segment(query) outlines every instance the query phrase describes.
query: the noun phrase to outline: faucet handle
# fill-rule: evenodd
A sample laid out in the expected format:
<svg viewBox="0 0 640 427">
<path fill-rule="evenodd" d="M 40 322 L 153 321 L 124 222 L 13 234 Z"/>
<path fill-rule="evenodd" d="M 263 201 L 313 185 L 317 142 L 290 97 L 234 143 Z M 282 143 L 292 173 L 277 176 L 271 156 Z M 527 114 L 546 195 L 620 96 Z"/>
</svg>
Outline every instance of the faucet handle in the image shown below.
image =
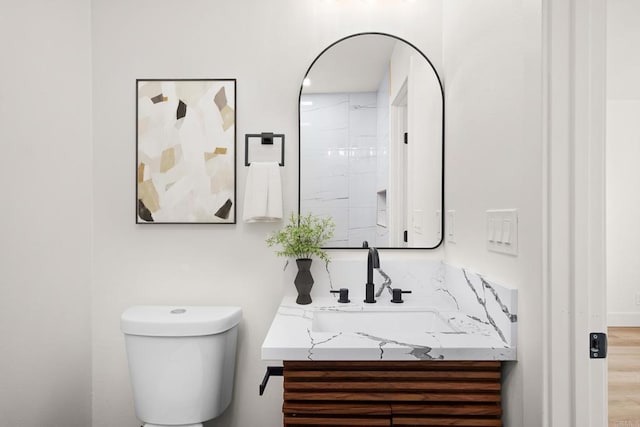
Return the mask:
<svg viewBox="0 0 640 427">
<path fill-rule="evenodd" d="M 348 297 L 349 288 L 341 288 L 338 290 L 330 290 L 330 293 L 339 293 L 339 296 L 338 303 L 349 303 L 350 301 Z"/>
<path fill-rule="evenodd" d="M 399 288 L 394 288 L 392 291 L 392 298 L 391 302 L 394 303 L 403 303 L 402 294 L 412 293 L 412 291 L 404 291 Z"/>
</svg>

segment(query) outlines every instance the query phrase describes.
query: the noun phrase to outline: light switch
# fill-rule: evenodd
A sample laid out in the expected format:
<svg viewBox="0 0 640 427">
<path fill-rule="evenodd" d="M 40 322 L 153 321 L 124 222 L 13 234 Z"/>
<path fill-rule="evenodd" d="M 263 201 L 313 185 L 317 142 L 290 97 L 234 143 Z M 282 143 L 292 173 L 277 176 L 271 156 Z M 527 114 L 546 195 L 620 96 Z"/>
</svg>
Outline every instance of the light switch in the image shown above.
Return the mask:
<svg viewBox="0 0 640 427">
<path fill-rule="evenodd" d="M 511 223 L 510 219 L 506 218 L 504 218 L 502 222 L 502 243 L 509 245 L 511 244 L 511 234 L 512 232 L 511 227 Z"/>
<path fill-rule="evenodd" d="M 513 255 L 518 255 L 518 228 L 517 209 L 503 209 L 499 210 L 486 210 L 486 221 L 487 249 L 490 251 Z"/>
<path fill-rule="evenodd" d="M 503 244 L 503 235 L 504 233 L 502 221 L 500 217 L 496 217 L 493 222 L 494 222 L 495 232 L 495 242 L 499 244 Z"/>
<path fill-rule="evenodd" d="M 496 242 L 497 233 L 496 220 L 494 217 L 489 217 L 488 220 L 488 241 L 492 243 Z"/>
</svg>

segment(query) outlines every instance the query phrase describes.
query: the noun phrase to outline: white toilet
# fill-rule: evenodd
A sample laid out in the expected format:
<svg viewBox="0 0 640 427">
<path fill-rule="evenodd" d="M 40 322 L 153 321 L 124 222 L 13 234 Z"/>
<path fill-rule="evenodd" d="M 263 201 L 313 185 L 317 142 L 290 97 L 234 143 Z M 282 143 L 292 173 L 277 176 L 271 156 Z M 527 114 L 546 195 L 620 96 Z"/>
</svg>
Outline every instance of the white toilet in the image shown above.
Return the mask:
<svg viewBox="0 0 640 427">
<path fill-rule="evenodd" d="M 125 339 L 136 414 L 146 427 L 178 426 L 183 427 L 202 427 L 202 422 L 218 417 L 231 402 L 234 378 L 237 334 L 237 327 L 242 315 L 241 307 L 203 306 L 135 306 L 126 310 L 121 317 L 121 327 Z"/>
</svg>

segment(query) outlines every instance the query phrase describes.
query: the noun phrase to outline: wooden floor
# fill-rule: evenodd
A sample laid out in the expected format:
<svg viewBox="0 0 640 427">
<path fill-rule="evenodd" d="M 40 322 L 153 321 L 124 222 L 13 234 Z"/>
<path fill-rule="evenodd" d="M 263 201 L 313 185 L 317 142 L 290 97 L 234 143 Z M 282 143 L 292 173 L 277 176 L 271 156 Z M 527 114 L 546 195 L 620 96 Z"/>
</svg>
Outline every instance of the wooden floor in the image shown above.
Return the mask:
<svg viewBox="0 0 640 427">
<path fill-rule="evenodd" d="M 608 367 L 609 383 L 608 387 L 609 399 L 609 427 L 640 427 L 640 327 L 609 327 L 608 332 Z"/>
</svg>

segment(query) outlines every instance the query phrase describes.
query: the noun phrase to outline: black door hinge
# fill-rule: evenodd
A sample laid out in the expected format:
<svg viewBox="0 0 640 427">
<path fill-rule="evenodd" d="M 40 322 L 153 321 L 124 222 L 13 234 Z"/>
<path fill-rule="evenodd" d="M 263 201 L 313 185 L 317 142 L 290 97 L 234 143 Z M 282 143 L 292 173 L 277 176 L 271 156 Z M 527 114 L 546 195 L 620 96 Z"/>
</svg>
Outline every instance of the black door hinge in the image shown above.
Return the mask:
<svg viewBox="0 0 640 427">
<path fill-rule="evenodd" d="M 404 135 L 404 144 L 408 144 L 408 132 L 405 132 Z"/>
<path fill-rule="evenodd" d="M 595 358 L 597 359 L 606 358 L 607 354 L 607 337 L 606 333 L 597 333 L 593 332 L 589 334 L 589 348 L 590 358 L 594 359 Z"/>
<path fill-rule="evenodd" d="M 408 231 L 406 230 L 404 230 L 403 237 L 404 242 L 407 243 L 408 241 Z"/>
</svg>

